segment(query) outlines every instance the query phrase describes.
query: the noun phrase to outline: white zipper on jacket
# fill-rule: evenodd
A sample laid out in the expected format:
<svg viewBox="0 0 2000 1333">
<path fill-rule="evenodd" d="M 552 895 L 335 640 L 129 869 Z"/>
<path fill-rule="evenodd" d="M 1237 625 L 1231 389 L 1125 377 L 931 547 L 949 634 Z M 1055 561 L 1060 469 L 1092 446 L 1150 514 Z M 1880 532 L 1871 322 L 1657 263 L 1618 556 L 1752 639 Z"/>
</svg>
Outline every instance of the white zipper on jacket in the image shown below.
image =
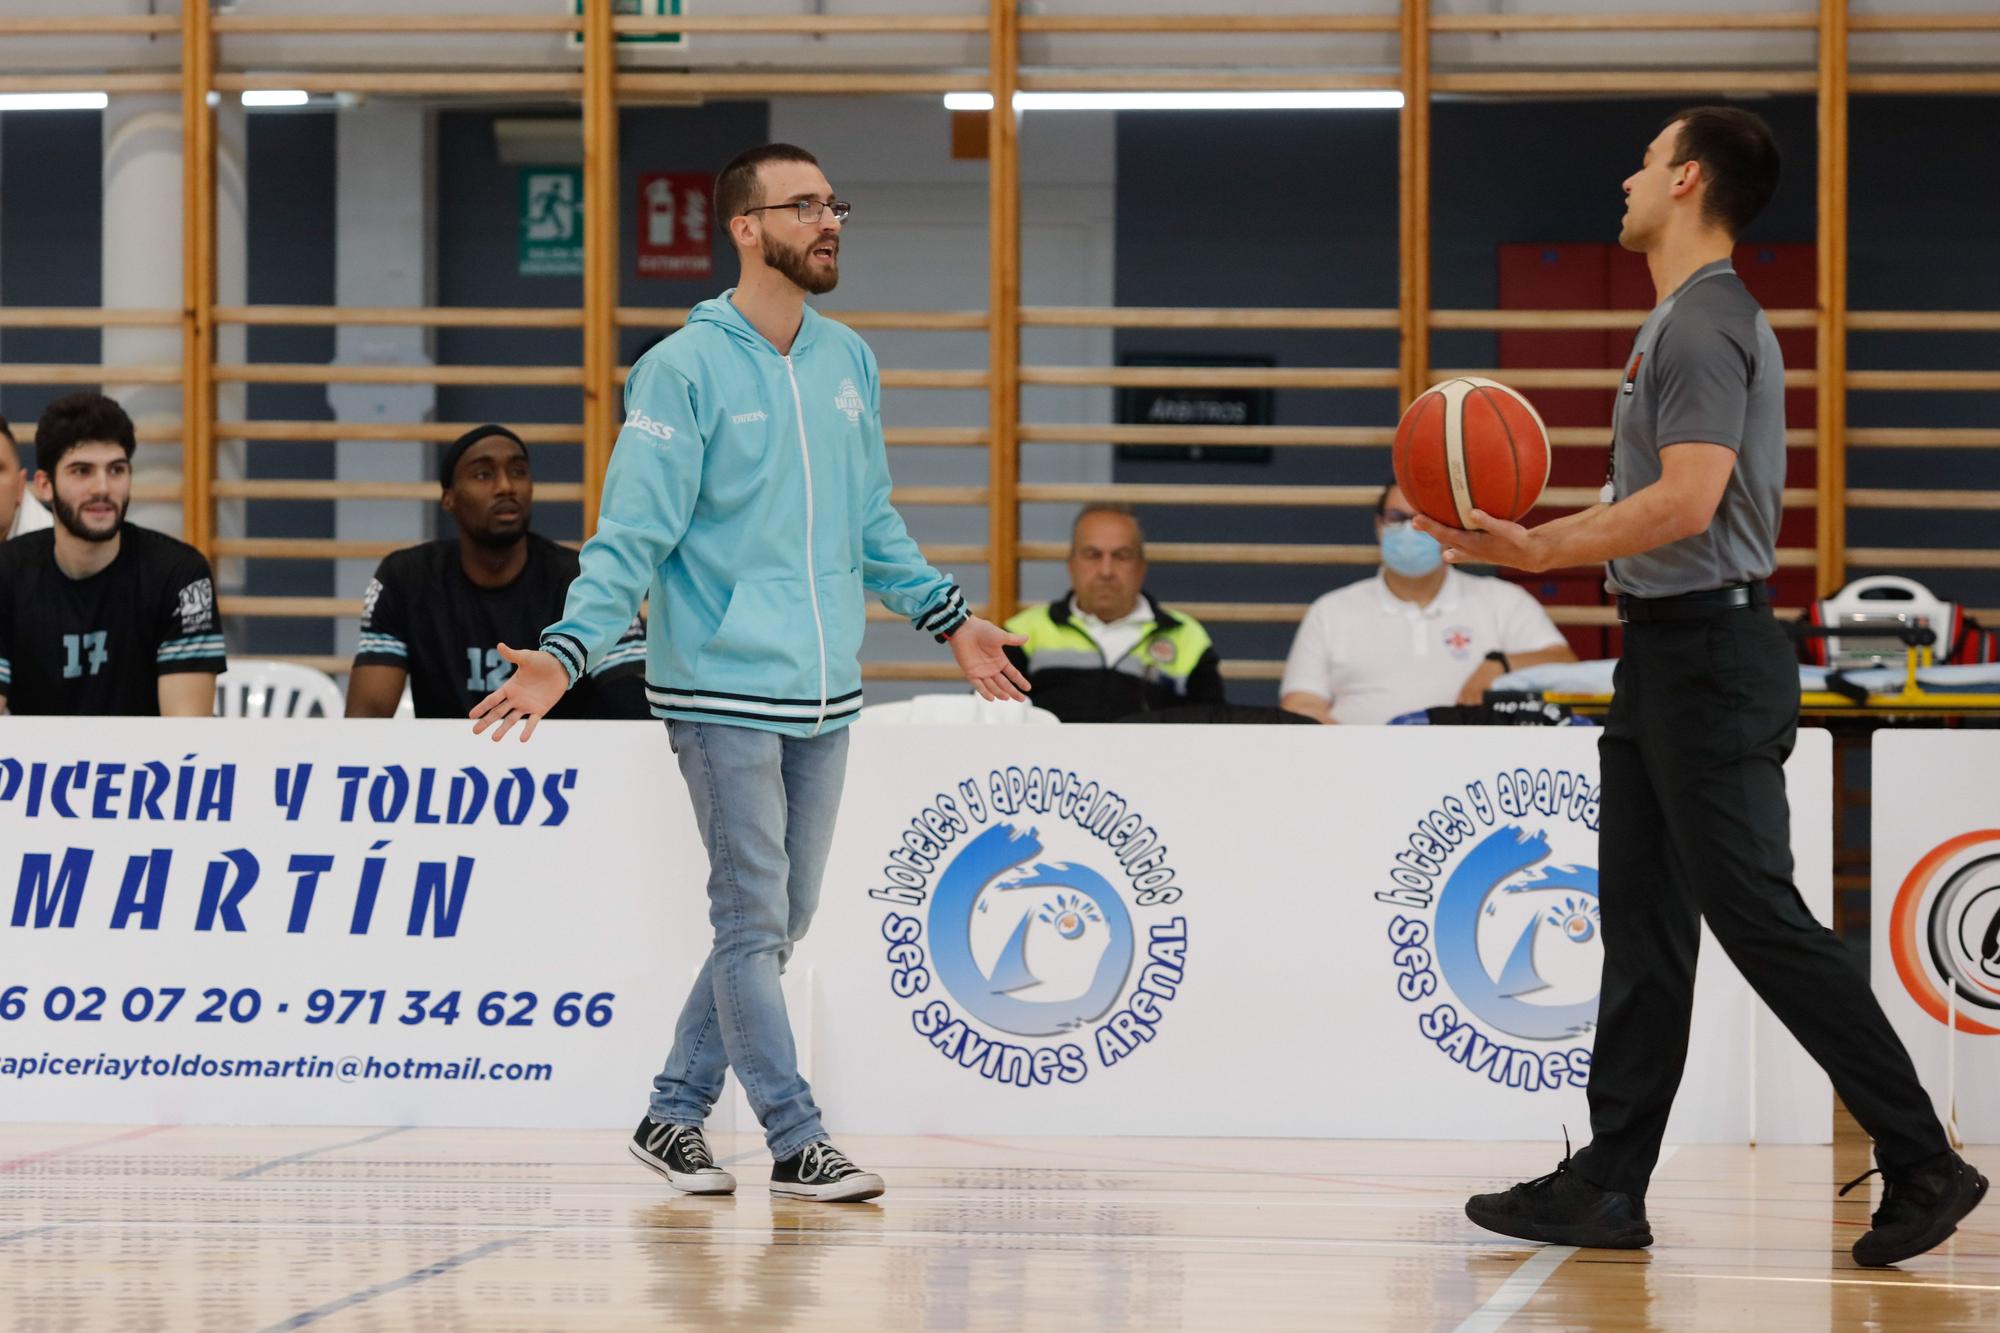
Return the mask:
<svg viewBox="0 0 2000 1333">
<path fill-rule="evenodd" d="M 806 502 L 806 559 L 809 600 L 812 608 L 818 642 L 820 673 L 820 705 L 812 735 L 817 736 L 823 728 L 827 710 L 828 676 L 824 626 L 817 595 L 817 575 L 814 551 L 814 511 L 811 463 L 801 397 L 791 355 L 782 357 L 786 367 L 798 425 L 799 442 L 803 464 Z"/>
</svg>

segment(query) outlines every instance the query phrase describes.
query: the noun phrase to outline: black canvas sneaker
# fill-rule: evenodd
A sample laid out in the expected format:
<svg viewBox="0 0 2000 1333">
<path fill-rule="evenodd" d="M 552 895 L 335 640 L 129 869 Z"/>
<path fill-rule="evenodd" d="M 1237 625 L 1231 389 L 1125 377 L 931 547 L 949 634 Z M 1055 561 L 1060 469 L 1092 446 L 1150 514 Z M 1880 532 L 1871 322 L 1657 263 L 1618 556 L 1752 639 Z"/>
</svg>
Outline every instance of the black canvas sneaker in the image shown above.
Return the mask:
<svg viewBox="0 0 2000 1333">
<path fill-rule="evenodd" d="M 660 1123 L 648 1116 L 640 1122 L 628 1146 L 630 1153 L 640 1162 L 665 1177 L 674 1188 L 690 1194 L 731 1194 L 737 1188 L 734 1176 L 715 1165 L 700 1128 Z"/>
<path fill-rule="evenodd" d="M 859 1201 L 873 1198 L 884 1193 L 886 1186 L 881 1176 L 860 1170 L 827 1141 L 819 1141 L 805 1146 L 799 1153 L 774 1163 L 769 1189 L 774 1195 L 824 1202 Z"/>
<path fill-rule="evenodd" d="M 1468 1218 L 1483 1228 L 1503 1235 L 1537 1242 L 1593 1248 L 1636 1249 L 1653 1243 L 1642 1200 L 1631 1195 L 1602 1189 L 1574 1173 L 1568 1153 L 1554 1172 L 1501 1192 L 1474 1196 L 1464 1207 Z"/>
<path fill-rule="evenodd" d="M 1895 1264 L 1932 1249 L 1953 1234 L 1959 1221 L 1981 1202 L 1988 1190 L 1989 1181 L 1955 1152 L 1946 1151 L 1906 1171 L 1870 1170 L 1839 1190 L 1842 1196 L 1874 1175 L 1881 1174 L 1885 1182 L 1881 1203 L 1871 1216 L 1872 1227 L 1851 1247 L 1855 1263 L 1872 1268 Z"/>
</svg>

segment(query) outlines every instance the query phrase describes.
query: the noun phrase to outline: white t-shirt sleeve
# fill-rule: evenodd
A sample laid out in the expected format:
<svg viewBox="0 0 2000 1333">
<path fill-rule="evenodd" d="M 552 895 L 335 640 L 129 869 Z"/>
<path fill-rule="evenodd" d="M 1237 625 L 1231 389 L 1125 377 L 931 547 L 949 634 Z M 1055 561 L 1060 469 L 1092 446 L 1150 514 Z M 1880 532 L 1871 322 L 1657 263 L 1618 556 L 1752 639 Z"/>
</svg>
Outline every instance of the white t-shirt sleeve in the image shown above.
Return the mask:
<svg viewBox="0 0 2000 1333">
<path fill-rule="evenodd" d="M 1325 598 L 1313 603 L 1301 624 L 1287 658 L 1280 686 L 1280 697 L 1295 692 L 1307 693 L 1329 701 L 1334 698 L 1333 684 L 1335 641 L 1333 617 Z"/>
<path fill-rule="evenodd" d="M 1566 640 L 1539 602 L 1524 588 L 1517 584 L 1497 579 L 1493 581 L 1505 592 L 1499 600 L 1500 651 L 1510 655 L 1543 650 L 1563 645 Z"/>
</svg>

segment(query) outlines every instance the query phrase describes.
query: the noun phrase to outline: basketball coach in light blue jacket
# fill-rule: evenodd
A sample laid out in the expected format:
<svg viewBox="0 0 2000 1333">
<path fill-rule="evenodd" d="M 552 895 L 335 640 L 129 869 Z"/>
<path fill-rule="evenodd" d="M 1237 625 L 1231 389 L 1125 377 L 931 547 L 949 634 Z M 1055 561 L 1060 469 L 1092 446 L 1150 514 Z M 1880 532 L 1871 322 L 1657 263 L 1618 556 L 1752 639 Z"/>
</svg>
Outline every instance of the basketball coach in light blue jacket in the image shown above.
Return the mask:
<svg viewBox="0 0 2000 1333">
<path fill-rule="evenodd" d="M 925 560 L 891 503 L 875 358 L 857 334 L 806 307 L 805 297 L 835 288 L 847 203 L 835 198 L 813 155 L 775 143 L 740 154 L 718 177 L 715 207 L 742 264 L 739 286 L 695 308 L 687 326 L 640 357 L 626 386 L 627 418 L 613 450 L 596 533 L 586 545 L 560 621 L 544 631 L 539 649 L 498 648 L 516 673 L 474 710 L 475 730 L 500 738 L 518 722 L 523 740 L 570 686 L 610 649 L 650 589 L 646 682 L 653 713 L 666 720 L 710 858 L 709 895 L 714 945 L 678 1021 L 672 1049 L 629 1149 L 683 1192 L 731 1193 L 736 1181 L 714 1163 L 701 1129 L 732 1067 L 762 1123 L 773 1158 L 772 1192 L 821 1202 L 873 1198 L 885 1185 L 832 1147 L 798 1062 L 778 977 L 815 911 L 843 783 L 848 725 L 862 707 L 859 666 L 866 589 L 948 647 L 982 697 L 1020 700 L 1028 687 L 1002 650 L 1023 640 L 969 614 L 961 590 Z"/>
</svg>

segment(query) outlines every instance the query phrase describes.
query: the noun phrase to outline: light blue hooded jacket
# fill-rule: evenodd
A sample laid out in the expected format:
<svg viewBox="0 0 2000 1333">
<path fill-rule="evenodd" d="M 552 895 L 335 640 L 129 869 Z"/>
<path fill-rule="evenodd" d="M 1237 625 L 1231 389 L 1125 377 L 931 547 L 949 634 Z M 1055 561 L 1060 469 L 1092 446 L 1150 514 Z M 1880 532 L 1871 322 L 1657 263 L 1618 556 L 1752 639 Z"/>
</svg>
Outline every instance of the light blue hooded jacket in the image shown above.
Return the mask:
<svg viewBox="0 0 2000 1333">
<path fill-rule="evenodd" d="M 582 547 L 580 574 L 570 586 L 562 620 L 543 631 L 541 646 L 565 666 L 572 683 L 610 650 L 650 588 L 646 694 L 656 717 L 737 724 L 809 737 L 851 721 L 863 705 L 858 658 L 864 627 L 864 588 L 926 633 L 947 636 L 968 618 L 964 597 L 953 581 L 928 564 L 894 508 L 880 419 L 879 371 L 871 350 L 854 331 L 807 308 L 790 356 L 783 356 L 735 309 L 731 291 L 696 306 L 686 327 L 653 347 L 634 366 L 625 389 L 627 416 L 610 460 L 596 534 Z"/>
</svg>

